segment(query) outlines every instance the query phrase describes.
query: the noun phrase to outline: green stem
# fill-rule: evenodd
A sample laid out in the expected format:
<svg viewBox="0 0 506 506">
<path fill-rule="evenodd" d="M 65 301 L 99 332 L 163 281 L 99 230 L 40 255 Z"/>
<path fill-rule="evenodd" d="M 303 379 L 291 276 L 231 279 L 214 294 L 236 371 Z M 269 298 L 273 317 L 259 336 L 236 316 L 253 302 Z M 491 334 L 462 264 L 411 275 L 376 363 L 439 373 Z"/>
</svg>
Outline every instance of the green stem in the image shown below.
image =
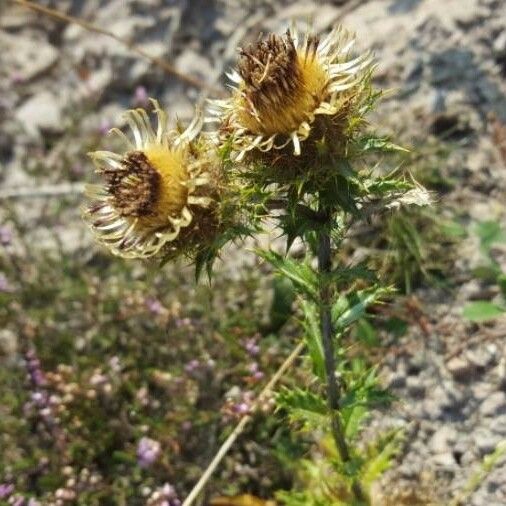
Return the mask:
<svg viewBox="0 0 506 506">
<path fill-rule="evenodd" d="M 332 291 L 328 283 L 323 278 L 332 270 L 331 247 L 330 233 L 324 229 L 319 233 L 318 256 L 318 267 L 321 278 L 320 283 L 320 322 L 324 355 L 327 384 L 327 397 L 331 420 L 332 435 L 343 464 L 349 462 L 351 458 L 339 412 L 340 388 L 336 376 L 336 365 L 334 341 L 335 333 L 333 326 L 331 313 Z M 364 501 L 365 496 L 359 483 L 355 480 L 352 484 L 352 490 L 357 500 Z M 327 212 L 327 223 L 331 218 L 331 213 Z"/>
</svg>

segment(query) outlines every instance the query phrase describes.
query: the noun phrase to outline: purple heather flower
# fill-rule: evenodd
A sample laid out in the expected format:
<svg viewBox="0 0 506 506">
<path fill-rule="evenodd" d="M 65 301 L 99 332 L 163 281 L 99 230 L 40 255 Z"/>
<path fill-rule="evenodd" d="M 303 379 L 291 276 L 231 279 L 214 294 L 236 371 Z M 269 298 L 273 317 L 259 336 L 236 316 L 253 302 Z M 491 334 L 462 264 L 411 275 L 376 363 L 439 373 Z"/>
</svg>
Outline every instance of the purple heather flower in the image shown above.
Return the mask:
<svg viewBox="0 0 506 506">
<path fill-rule="evenodd" d="M 178 498 L 173 486 L 167 483 L 160 487 L 152 494 L 148 503 L 149 505 L 166 506 L 180 506 L 181 502 Z"/>
<path fill-rule="evenodd" d="M 244 346 L 246 350 L 250 355 L 255 356 L 253 355 L 258 355 L 260 351 L 260 347 L 258 345 L 256 341 L 256 338 L 249 338 L 251 339 L 247 339 Z"/>
<path fill-rule="evenodd" d="M 13 72 L 10 77 L 12 84 L 20 84 L 24 82 L 25 80 L 24 76 L 19 72 Z"/>
<path fill-rule="evenodd" d="M 157 441 L 147 437 L 142 437 L 138 443 L 137 452 L 138 463 L 141 468 L 147 468 L 151 466 L 158 458 L 161 452 L 161 444 Z"/>
<path fill-rule="evenodd" d="M 111 128 L 111 124 L 109 120 L 105 118 L 102 118 L 100 122 L 100 125 L 98 130 L 101 135 L 105 135 L 109 132 Z"/>
<path fill-rule="evenodd" d="M 239 414 L 245 414 L 249 412 L 250 408 L 250 407 L 246 402 L 242 402 L 237 404 L 234 406 L 234 411 Z"/>
<path fill-rule="evenodd" d="M 160 301 L 155 298 L 147 298 L 145 303 L 148 310 L 154 314 L 158 315 L 162 313 L 164 308 Z"/>
<path fill-rule="evenodd" d="M 179 327 L 190 326 L 192 322 L 190 318 L 185 318 L 179 319 L 179 318 L 175 320 L 176 327 L 181 328 Z"/>
<path fill-rule="evenodd" d="M 9 293 L 13 293 L 14 289 L 6 277 L 3 273 L 0 273 L 0 292 Z"/>
<path fill-rule="evenodd" d="M 133 102 L 135 106 L 140 107 L 146 107 L 148 104 L 149 99 L 147 91 L 145 87 L 141 85 L 142 86 L 137 86 L 134 93 Z"/>
<path fill-rule="evenodd" d="M 12 506 L 25 506 L 25 498 L 21 496 L 17 496 L 14 500 L 15 501 L 11 502 Z"/>
<path fill-rule="evenodd" d="M 257 371 L 253 374 L 253 378 L 256 380 L 260 380 L 264 378 L 265 374 L 261 371 Z"/>
<path fill-rule="evenodd" d="M 121 362 L 119 357 L 115 355 L 116 356 L 111 357 L 109 361 L 109 365 L 112 371 L 116 372 L 117 373 L 121 371 Z"/>
<path fill-rule="evenodd" d="M 28 502 L 27 506 L 41 506 L 41 503 L 35 499 L 34 498 L 30 498 Z"/>
<path fill-rule="evenodd" d="M 0 245 L 4 246 L 5 247 L 10 245 L 12 241 L 12 232 L 9 228 L 5 226 L 1 226 L 0 229 Z"/>
<path fill-rule="evenodd" d="M 78 176 L 82 176 L 85 172 L 85 168 L 83 164 L 79 162 L 76 162 L 75 164 L 71 166 L 71 171 L 73 175 Z"/>
<path fill-rule="evenodd" d="M 198 369 L 200 365 L 200 363 L 198 360 L 194 359 L 193 359 L 184 366 L 184 368 L 187 373 L 191 373 Z"/>
<path fill-rule="evenodd" d="M 14 484 L 9 484 L 3 483 L 1 484 L 0 485 L 0 499 L 5 499 L 7 498 L 13 493 L 14 489 Z"/>
<path fill-rule="evenodd" d="M 38 358 L 34 349 L 29 349 L 25 355 L 26 365 L 29 377 L 33 385 L 36 387 L 45 386 L 46 382 L 45 376 L 41 368 L 40 360 Z"/>
</svg>

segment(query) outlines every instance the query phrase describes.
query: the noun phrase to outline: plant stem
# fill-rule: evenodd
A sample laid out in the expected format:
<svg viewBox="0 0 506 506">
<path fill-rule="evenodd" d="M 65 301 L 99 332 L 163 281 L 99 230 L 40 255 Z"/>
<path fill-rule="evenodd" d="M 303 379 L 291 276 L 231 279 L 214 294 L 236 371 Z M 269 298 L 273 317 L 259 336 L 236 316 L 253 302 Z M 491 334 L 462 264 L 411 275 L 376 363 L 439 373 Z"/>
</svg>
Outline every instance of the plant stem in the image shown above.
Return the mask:
<svg viewBox="0 0 506 506">
<path fill-rule="evenodd" d="M 332 435 L 341 459 L 344 464 L 350 461 L 350 453 L 339 413 L 340 388 L 336 376 L 336 366 L 334 340 L 335 332 L 333 327 L 331 311 L 332 297 L 332 292 L 331 288 L 324 278 L 332 270 L 331 247 L 330 233 L 326 230 L 322 230 L 319 234 L 318 255 L 318 268 L 320 276 L 320 322 L 324 355 L 327 384 L 327 397 L 331 420 Z M 357 500 L 363 501 L 365 496 L 360 485 L 357 481 L 353 481 L 352 490 Z M 331 213 L 327 211 L 327 222 L 331 221 Z"/>
</svg>

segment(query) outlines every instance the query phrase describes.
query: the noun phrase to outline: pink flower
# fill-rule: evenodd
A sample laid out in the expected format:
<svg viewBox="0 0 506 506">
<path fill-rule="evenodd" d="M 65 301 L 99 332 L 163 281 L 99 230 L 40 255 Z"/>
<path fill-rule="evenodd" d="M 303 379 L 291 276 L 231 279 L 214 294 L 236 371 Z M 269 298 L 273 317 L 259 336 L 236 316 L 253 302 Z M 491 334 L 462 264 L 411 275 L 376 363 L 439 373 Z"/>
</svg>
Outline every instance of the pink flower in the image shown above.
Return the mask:
<svg viewBox="0 0 506 506">
<path fill-rule="evenodd" d="M 157 460 L 160 455 L 161 451 L 161 444 L 157 441 L 153 439 L 146 437 L 142 437 L 138 444 L 137 451 L 138 465 L 143 468 L 148 468 Z"/>
</svg>

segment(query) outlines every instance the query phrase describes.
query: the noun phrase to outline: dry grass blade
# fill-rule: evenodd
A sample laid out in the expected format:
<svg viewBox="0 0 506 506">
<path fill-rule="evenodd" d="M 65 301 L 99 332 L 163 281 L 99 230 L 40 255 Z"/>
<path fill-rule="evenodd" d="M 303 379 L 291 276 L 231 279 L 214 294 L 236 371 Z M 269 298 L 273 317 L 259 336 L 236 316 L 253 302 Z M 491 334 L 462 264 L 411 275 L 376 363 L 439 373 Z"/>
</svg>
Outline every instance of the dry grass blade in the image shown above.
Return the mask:
<svg viewBox="0 0 506 506">
<path fill-rule="evenodd" d="M 89 31 L 103 35 L 112 39 L 125 46 L 133 52 L 148 60 L 169 74 L 197 88 L 206 90 L 211 93 L 217 96 L 224 95 L 221 89 L 211 86 L 196 78 L 180 72 L 165 60 L 151 55 L 131 42 L 91 23 L 48 7 L 37 4 L 28 0 L 11 0 L 15 3 L 63 22 L 75 24 Z"/>
</svg>

